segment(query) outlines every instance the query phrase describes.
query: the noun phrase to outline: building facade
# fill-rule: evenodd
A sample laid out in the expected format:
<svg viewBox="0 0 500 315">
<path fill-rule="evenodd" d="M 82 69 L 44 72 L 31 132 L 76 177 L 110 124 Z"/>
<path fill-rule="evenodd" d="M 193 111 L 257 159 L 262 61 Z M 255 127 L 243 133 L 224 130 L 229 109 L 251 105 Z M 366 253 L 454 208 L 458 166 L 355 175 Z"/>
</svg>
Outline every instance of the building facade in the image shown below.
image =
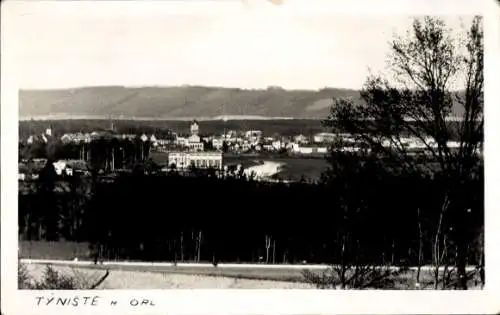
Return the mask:
<svg viewBox="0 0 500 315">
<path fill-rule="evenodd" d="M 198 168 L 207 168 L 222 169 L 223 163 L 222 152 L 168 152 L 168 167 L 175 165 L 176 168 L 181 169 L 187 168 L 191 166 L 194 166 Z"/>
</svg>

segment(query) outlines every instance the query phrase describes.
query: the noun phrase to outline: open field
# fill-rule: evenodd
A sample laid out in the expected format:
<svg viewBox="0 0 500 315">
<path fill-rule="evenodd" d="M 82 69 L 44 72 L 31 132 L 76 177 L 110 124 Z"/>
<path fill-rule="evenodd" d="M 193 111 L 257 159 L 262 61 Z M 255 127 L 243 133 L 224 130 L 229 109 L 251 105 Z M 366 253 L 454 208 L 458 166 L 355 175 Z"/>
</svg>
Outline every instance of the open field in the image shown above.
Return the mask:
<svg viewBox="0 0 500 315">
<path fill-rule="evenodd" d="M 299 180 L 303 176 L 309 179 L 315 180 L 319 178 L 322 172 L 323 172 L 329 167 L 327 162 L 322 156 L 314 157 L 302 157 L 298 156 L 282 157 L 275 157 L 271 158 L 267 157 L 239 156 L 224 156 L 224 163 L 231 164 L 241 164 L 245 167 L 251 166 L 256 164 L 255 161 L 262 160 L 268 160 L 273 162 L 282 164 L 281 171 L 277 174 L 281 179 L 290 180 Z"/>
<path fill-rule="evenodd" d="M 179 263 L 175 265 L 171 262 L 140 262 L 108 261 L 95 265 L 89 257 L 88 243 L 54 242 L 35 242 L 19 241 L 20 248 L 19 255 L 21 262 L 26 265 L 34 277 L 40 277 L 45 265 L 49 264 L 58 270 L 89 279 L 96 279 L 103 275 L 106 269 L 110 271 L 110 275 L 99 288 L 106 289 L 167 289 L 171 288 L 188 289 L 216 288 L 237 289 L 288 289 L 315 288 L 305 282 L 302 271 L 306 270 L 319 275 L 330 266 L 324 265 L 290 265 L 240 264 L 220 263 L 216 268 L 211 264 L 206 264 Z M 412 267 L 398 276 L 395 289 L 415 289 L 416 268 Z M 422 288 L 430 288 L 432 280 L 432 266 L 422 266 Z M 471 286 L 478 288 L 479 279 L 476 275 L 471 281 Z M 475 268 L 469 266 L 468 270 L 472 272 Z M 78 261 L 73 260 L 78 257 Z"/>
<path fill-rule="evenodd" d="M 154 271 L 156 272 L 124 270 L 111 268 L 110 274 L 102 284 L 97 287 L 97 289 L 136 289 L 140 290 L 163 289 L 313 289 L 315 286 L 305 283 L 267 280 L 247 279 L 243 278 L 211 275 L 184 274 L 181 272 L 175 273 L 171 271 Z M 56 266 L 55 268 L 58 272 L 75 277 L 77 279 L 85 279 L 85 282 L 94 282 L 106 273 L 103 269 L 97 269 L 63 266 Z M 45 266 L 41 264 L 32 264 L 27 266 L 29 274 L 35 279 L 41 279 Z"/>
<path fill-rule="evenodd" d="M 328 167 L 327 161 L 322 156 L 308 157 L 295 156 L 247 155 L 239 155 L 225 154 L 223 158 L 225 165 L 234 165 L 241 164 L 245 169 L 254 166 L 259 165 L 259 161 L 270 161 L 276 163 L 282 164 L 281 171 L 277 174 L 281 179 L 290 180 L 299 180 L 303 176 L 309 179 L 316 180 Z M 167 153 L 157 152 L 153 152 L 150 157 L 157 163 L 164 166 L 168 161 L 168 157 Z"/>
<path fill-rule="evenodd" d="M 242 265 L 239 267 L 229 264 L 216 267 L 205 265 L 185 264 L 174 266 L 166 264 L 138 263 L 124 263 L 108 262 L 102 265 L 96 265 L 86 262 L 61 262 L 52 265 L 56 270 L 69 275 L 73 275 L 77 278 L 96 279 L 103 275 L 106 269 L 110 271 L 110 275 L 98 289 L 163 289 L 182 288 L 191 289 L 214 288 L 249 289 L 300 289 L 315 288 L 312 284 L 307 283 L 303 275 L 303 270 L 308 270 L 313 274 L 320 275 L 328 267 L 319 265 L 289 266 Z M 418 288 L 415 281 L 417 269 L 413 268 L 394 277 L 395 282 L 390 289 L 432 289 L 432 267 L 424 266 L 421 273 L 421 283 Z M 25 263 L 31 275 L 37 279 L 41 278 L 46 263 Z M 476 276 L 470 282 L 471 288 L 480 289 L 479 280 Z"/>
<path fill-rule="evenodd" d="M 81 260 L 90 259 L 91 255 L 89 247 L 89 243 L 66 242 L 64 241 L 53 242 L 43 241 L 19 241 L 18 246 L 19 249 L 18 254 L 19 258 L 24 259 L 33 259 L 56 260 L 73 260 L 75 257 Z"/>
</svg>

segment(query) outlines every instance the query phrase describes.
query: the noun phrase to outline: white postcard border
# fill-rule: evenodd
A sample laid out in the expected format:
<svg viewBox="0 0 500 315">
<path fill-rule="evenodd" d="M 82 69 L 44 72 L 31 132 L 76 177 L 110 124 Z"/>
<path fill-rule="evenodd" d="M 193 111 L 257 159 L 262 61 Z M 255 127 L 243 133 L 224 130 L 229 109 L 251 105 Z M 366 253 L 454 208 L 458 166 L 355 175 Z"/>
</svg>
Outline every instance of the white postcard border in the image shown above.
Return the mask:
<svg viewBox="0 0 500 315">
<path fill-rule="evenodd" d="M 485 237 L 486 247 L 486 288 L 481 291 L 338 291 L 292 290 L 118 290 L 41 292 L 16 290 L 17 250 L 17 186 L 18 98 L 16 66 L 19 61 L 15 51 L 9 50 L 9 44 L 16 40 L 9 36 L 9 24 L 22 10 L 24 1 L 11 1 L 2 5 L 1 129 L 1 280 L 2 291 L 1 306 L 2 314 L 53 314 L 55 310 L 70 314 L 107 314 L 114 312 L 122 314 L 301 314 L 337 313 L 350 314 L 392 313 L 399 314 L 419 313 L 423 314 L 488 313 L 500 311 L 500 272 L 496 266 L 500 266 L 498 198 L 497 187 L 500 177 L 499 162 L 499 144 L 496 135 L 500 134 L 500 124 L 492 117 L 500 117 L 499 76 L 499 22 L 500 12 L 497 1 L 444 0 L 440 1 L 422 0 L 407 1 L 399 0 L 372 1 L 368 0 L 335 1 L 311 0 L 289 0 L 279 7 L 271 7 L 261 1 L 246 0 L 247 5 L 254 9 L 307 14 L 350 14 L 355 18 L 361 15 L 384 14 L 414 15 L 427 14 L 484 14 L 486 55 L 485 72 L 486 134 L 485 145 L 486 183 Z M 208 14 L 225 14 L 240 11 L 243 7 L 239 1 L 168 1 L 156 2 L 116 1 L 105 4 L 92 3 L 95 14 L 105 14 L 106 10 L 117 10 L 126 15 L 133 10 L 158 11 L 158 7 L 169 7 L 170 12 Z M 46 297 L 52 294 L 63 297 L 99 295 L 99 307 L 36 307 L 36 297 L 41 294 Z M 67 14 L 77 14 L 78 10 L 89 9 L 88 4 L 74 2 L 63 4 Z M 156 306 L 133 307 L 128 303 L 133 299 L 143 299 L 153 300 Z M 35 6 L 40 10 L 48 1 L 39 1 Z M 117 306 L 110 305 L 110 300 L 117 300 Z"/>
</svg>

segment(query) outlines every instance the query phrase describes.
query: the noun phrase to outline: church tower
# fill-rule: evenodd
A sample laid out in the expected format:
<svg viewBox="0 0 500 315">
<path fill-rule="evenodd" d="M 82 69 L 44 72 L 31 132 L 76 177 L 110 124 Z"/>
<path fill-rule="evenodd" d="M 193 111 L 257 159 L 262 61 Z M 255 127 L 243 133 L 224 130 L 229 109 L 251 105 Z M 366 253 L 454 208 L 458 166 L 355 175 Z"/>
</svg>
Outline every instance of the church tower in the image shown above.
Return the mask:
<svg viewBox="0 0 500 315">
<path fill-rule="evenodd" d="M 190 130 L 191 132 L 191 136 L 198 136 L 199 132 L 199 125 L 197 121 L 195 120 L 194 120 L 191 125 Z"/>
</svg>

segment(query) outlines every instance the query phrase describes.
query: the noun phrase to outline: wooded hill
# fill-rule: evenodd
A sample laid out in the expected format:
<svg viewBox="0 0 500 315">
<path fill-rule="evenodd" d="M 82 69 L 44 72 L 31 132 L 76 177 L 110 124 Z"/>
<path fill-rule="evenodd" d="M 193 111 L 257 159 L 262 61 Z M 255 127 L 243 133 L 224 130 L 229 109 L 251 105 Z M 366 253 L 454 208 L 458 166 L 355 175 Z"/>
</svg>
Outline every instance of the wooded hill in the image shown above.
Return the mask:
<svg viewBox="0 0 500 315">
<path fill-rule="evenodd" d="M 200 120 L 219 119 L 226 115 L 230 119 L 273 119 L 279 118 L 323 119 L 327 117 L 333 98 L 347 97 L 360 100 L 360 91 L 335 88 L 327 88 L 319 90 L 286 90 L 279 87 L 270 87 L 266 89 L 249 89 L 195 86 L 163 87 L 140 87 L 136 88 L 116 86 L 104 86 L 69 89 L 53 90 L 21 90 L 19 96 L 19 119 L 65 119 L 78 117 L 82 119 L 101 118 L 146 119 L 189 119 L 196 118 Z M 457 115 L 461 113 L 460 105 L 455 108 L 453 114 Z"/>
</svg>

